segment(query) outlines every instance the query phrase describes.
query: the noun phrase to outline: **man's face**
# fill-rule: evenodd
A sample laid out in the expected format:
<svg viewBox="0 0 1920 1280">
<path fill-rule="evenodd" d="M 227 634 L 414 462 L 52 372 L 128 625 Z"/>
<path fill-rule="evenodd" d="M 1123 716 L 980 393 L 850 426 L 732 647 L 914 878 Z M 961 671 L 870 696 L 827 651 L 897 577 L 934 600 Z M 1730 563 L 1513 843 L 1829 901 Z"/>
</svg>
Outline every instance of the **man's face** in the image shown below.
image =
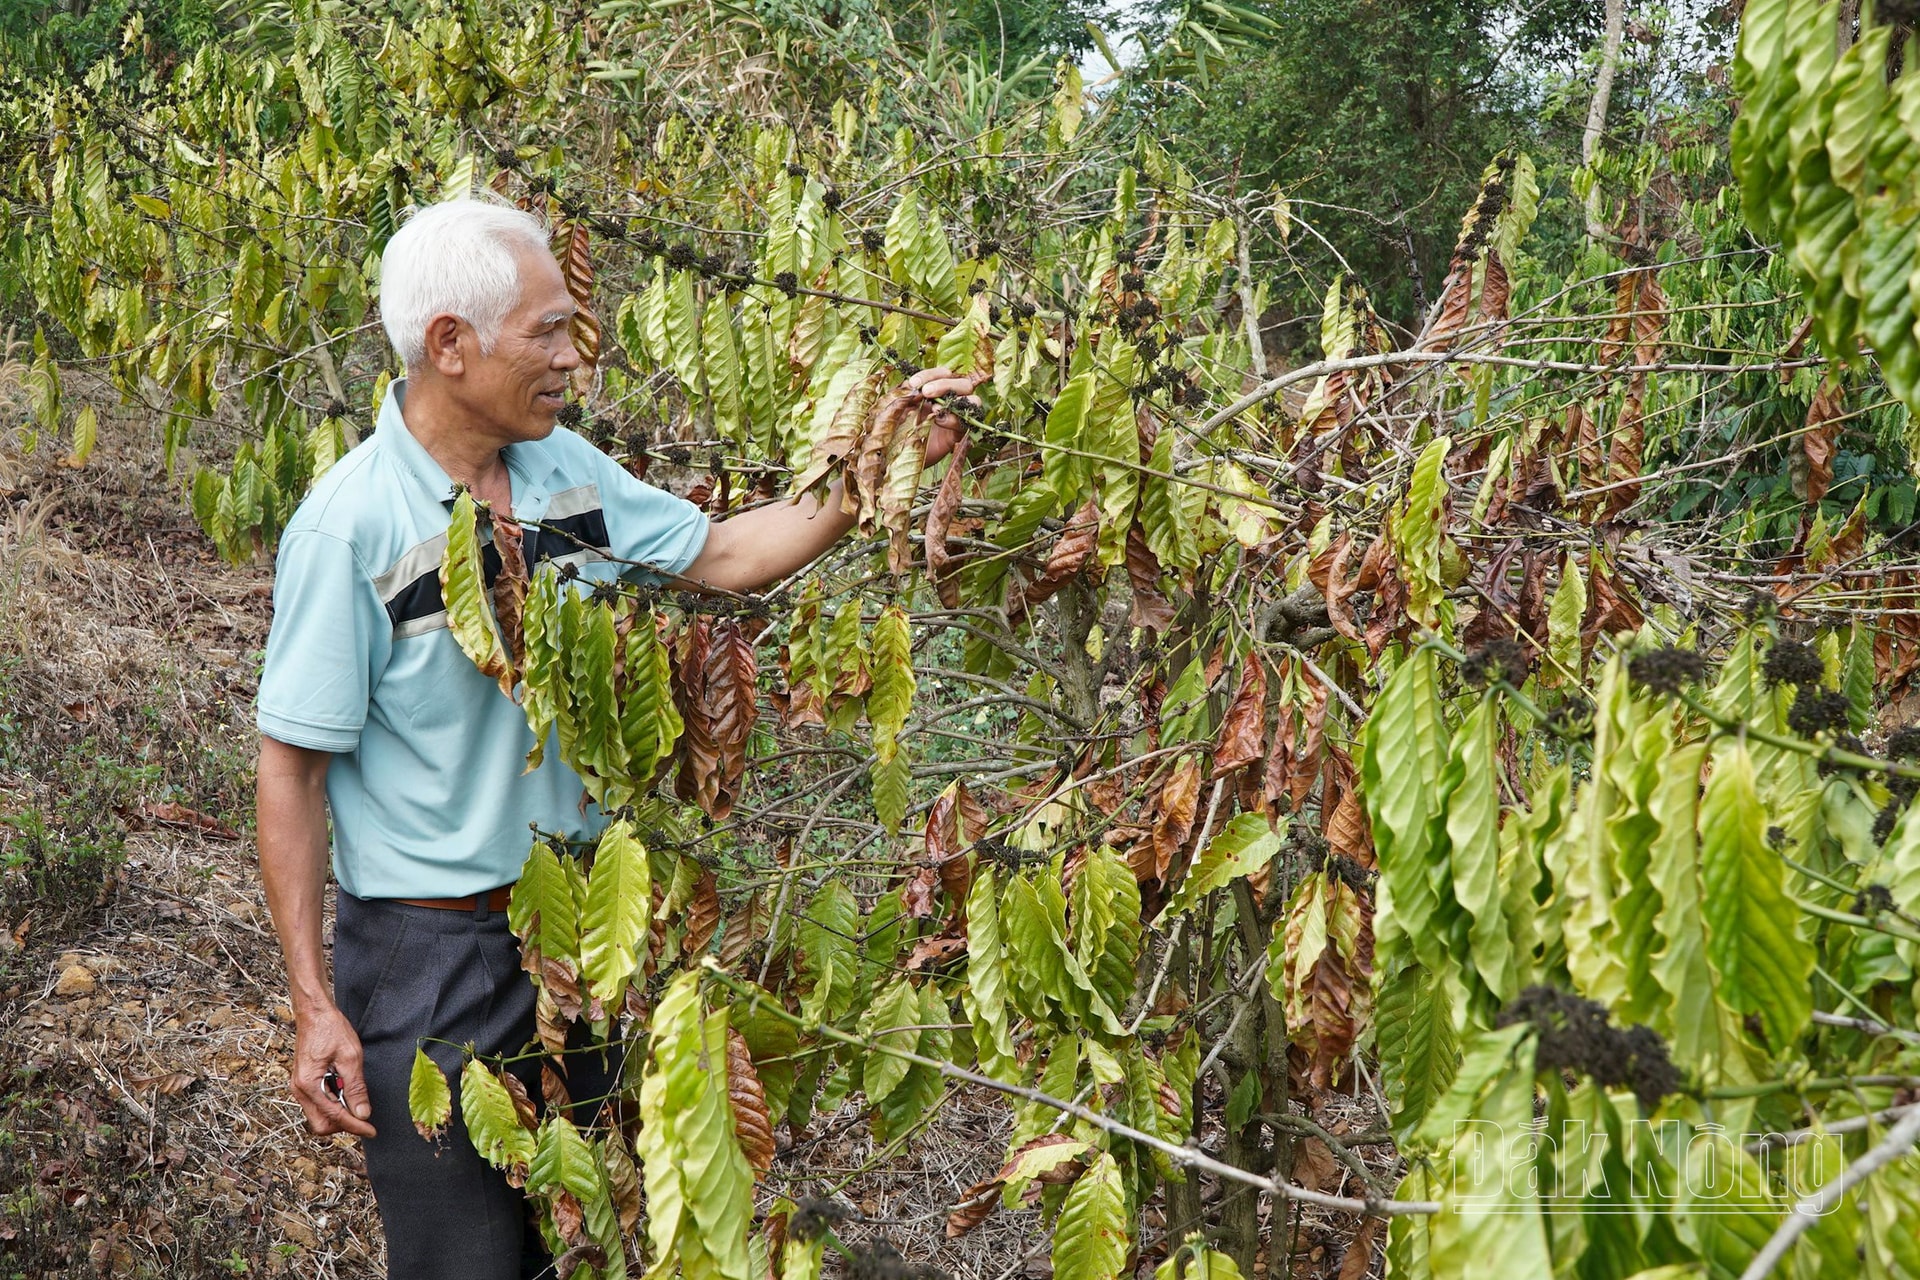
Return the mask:
<svg viewBox="0 0 1920 1280">
<path fill-rule="evenodd" d="M 503 320 L 491 353 L 480 354 L 474 341 L 459 397 L 478 424 L 489 428 L 505 442 L 542 439 L 550 434 L 563 403 L 569 375 L 581 362 L 569 333 L 569 323 L 577 309 L 555 260 L 549 254 L 527 251 L 517 254 L 520 302 Z"/>
</svg>

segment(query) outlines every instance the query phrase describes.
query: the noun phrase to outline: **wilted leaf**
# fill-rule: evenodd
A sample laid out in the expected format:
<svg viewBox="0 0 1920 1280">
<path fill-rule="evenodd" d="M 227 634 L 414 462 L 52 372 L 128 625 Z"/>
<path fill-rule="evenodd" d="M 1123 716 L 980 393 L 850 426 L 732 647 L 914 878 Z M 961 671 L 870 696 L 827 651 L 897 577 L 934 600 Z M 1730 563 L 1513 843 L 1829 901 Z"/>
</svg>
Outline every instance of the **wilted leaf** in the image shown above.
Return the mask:
<svg viewBox="0 0 1920 1280">
<path fill-rule="evenodd" d="M 1161 572 L 1159 561 L 1150 547 L 1137 519 L 1128 532 L 1126 547 L 1126 564 L 1133 597 L 1131 624 L 1151 631 L 1164 632 L 1172 626 L 1174 621 L 1173 607 L 1161 590 L 1159 583 Z"/>
<path fill-rule="evenodd" d="M 922 865 L 915 868 L 902 891 L 901 902 L 906 916 L 911 919 L 930 919 L 938 914 L 934 899 L 940 884 L 938 872 L 932 866 Z"/>
<path fill-rule="evenodd" d="M 526 651 L 522 622 L 529 581 L 520 528 L 504 517 L 492 521 L 493 545 L 501 560 L 501 567 L 492 584 L 491 598 L 513 668 L 516 673 L 524 670 Z"/>
<path fill-rule="evenodd" d="M 1184 847 L 1194 824 L 1201 781 L 1201 765 L 1197 756 L 1188 754 L 1181 757 L 1163 783 L 1156 801 L 1153 829 L 1153 842 L 1156 878 L 1165 881 L 1169 870 Z"/>
<path fill-rule="evenodd" d="M 683 942 L 683 952 L 690 956 L 701 956 L 706 953 L 719 925 L 721 907 L 717 891 L 717 878 L 714 870 L 703 865 L 687 908 L 686 933 Z"/>
<path fill-rule="evenodd" d="M 733 1111 L 736 1137 L 749 1166 L 762 1176 L 769 1171 L 775 1150 L 771 1119 L 765 1094 L 745 1039 L 738 1030 L 728 1030 L 727 1069 L 728 1099 Z"/>
<path fill-rule="evenodd" d="M 1051 552 L 1044 571 L 1027 586 L 1023 604 L 1028 608 L 1047 600 L 1088 563 L 1097 547 L 1099 531 L 1099 511 L 1095 500 L 1091 498 L 1067 519 L 1061 535 Z"/>
<path fill-rule="evenodd" d="M 908 972 L 923 972 L 940 967 L 964 956 L 969 948 L 965 936 L 936 936 L 922 939 L 913 946 L 905 963 Z"/>
<path fill-rule="evenodd" d="M 1223 719 L 1212 762 L 1214 774 L 1218 777 L 1261 758 L 1264 754 L 1264 725 L 1267 683 L 1262 664 L 1256 652 L 1249 652 L 1243 668 L 1241 684 Z"/>
<path fill-rule="evenodd" d="M 1804 501 L 1815 504 L 1823 499 L 1831 485 L 1833 476 L 1832 463 L 1835 450 L 1834 421 L 1843 411 L 1843 395 L 1837 383 L 1831 378 L 1821 383 L 1810 404 L 1800 442 L 1806 466 L 1804 490 Z"/>
<path fill-rule="evenodd" d="M 924 549 L 929 575 L 944 608 L 951 609 L 960 607 L 959 583 L 956 575 L 957 565 L 947 546 L 949 532 L 962 503 L 969 439 L 963 434 L 955 444 L 949 458 L 948 467 L 930 505 L 924 528 Z"/>
<path fill-rule="evenodd" d="M 509 1070 L 501 1070 L 499 1078 L 513 1104 L 515 1112 L 523 1126 L 529 1129 L 538 1128 L 538 1113 L 524 1082 L 516 1072 Z"/>
<path fill-rule="evenodd" d="M 442 1070 L 421 1048 L 416 1047 L 416 1055 L 411 1069 L 408 1093 L 409 1111 L 415 1128 L 423 1139 L 433 1142 L 443 1133 L 451 1117 L 452 1098 L 450 1087 Z"/>
</svg>

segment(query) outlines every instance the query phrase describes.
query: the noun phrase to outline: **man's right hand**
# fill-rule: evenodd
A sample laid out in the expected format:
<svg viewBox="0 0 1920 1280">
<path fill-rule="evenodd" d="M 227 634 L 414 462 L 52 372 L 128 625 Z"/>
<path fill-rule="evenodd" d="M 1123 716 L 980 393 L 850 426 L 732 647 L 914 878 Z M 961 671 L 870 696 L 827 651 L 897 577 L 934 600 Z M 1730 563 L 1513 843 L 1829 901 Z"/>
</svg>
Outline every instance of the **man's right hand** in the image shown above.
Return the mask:
<svg viewBox="0 0 1920 1280">
<path fill-rule="evenodd" d="M 304 1112 L 310 1132 L 318 1136 L 346 1132 L 370 1138 L 377 1132 L 368 1120 L 371 1110 L 365 1083 L 361 1043 L 357 1034 L 337 1006 L 308 1014 L 298 1019 L 292 1079 L 293 1094 Z M 328 1072 L 336 1075 L 340 1093 L 337 1098 L 328 1088 Z"/>
</svg>

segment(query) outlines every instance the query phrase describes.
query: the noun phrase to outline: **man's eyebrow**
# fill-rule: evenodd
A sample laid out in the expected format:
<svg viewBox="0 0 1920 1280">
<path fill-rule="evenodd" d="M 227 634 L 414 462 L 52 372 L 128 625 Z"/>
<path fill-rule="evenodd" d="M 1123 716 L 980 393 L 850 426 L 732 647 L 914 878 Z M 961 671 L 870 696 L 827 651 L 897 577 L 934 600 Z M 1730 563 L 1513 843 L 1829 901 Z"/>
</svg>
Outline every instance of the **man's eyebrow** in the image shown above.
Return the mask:
<svg viewBox="0 0 1920 1280">
<path fill-rule="evenodd" d="M 577 312 L 577 308 L 571 308 L 564 310 L 555 310 L 544 313 L 539 322 L 539 326 L 543 328 L 565 321 L 570 321 Z"/>
</svg>

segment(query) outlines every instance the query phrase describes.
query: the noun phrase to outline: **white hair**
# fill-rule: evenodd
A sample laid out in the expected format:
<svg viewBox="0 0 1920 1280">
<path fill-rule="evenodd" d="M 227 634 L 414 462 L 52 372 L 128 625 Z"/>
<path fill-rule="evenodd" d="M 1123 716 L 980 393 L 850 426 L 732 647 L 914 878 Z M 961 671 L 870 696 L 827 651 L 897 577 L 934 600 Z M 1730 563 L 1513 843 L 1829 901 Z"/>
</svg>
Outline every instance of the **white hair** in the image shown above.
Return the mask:
<svg viewBox="0 0 1920 1280">
<path fill-rule="evenodd" d="M 524 250 L 549 253 L 549 231 L 539 218 L 502 201 L 461 197 L 413 210 L 382 252 L 379 313 L 390 342 L 408 370 L 425 362 L 427 325 L 438 315 L 453 315 L 474 328 L 483 353 L 490 353 L 505 318 L 520 301 L 516 254 Z"/>
</svg>

